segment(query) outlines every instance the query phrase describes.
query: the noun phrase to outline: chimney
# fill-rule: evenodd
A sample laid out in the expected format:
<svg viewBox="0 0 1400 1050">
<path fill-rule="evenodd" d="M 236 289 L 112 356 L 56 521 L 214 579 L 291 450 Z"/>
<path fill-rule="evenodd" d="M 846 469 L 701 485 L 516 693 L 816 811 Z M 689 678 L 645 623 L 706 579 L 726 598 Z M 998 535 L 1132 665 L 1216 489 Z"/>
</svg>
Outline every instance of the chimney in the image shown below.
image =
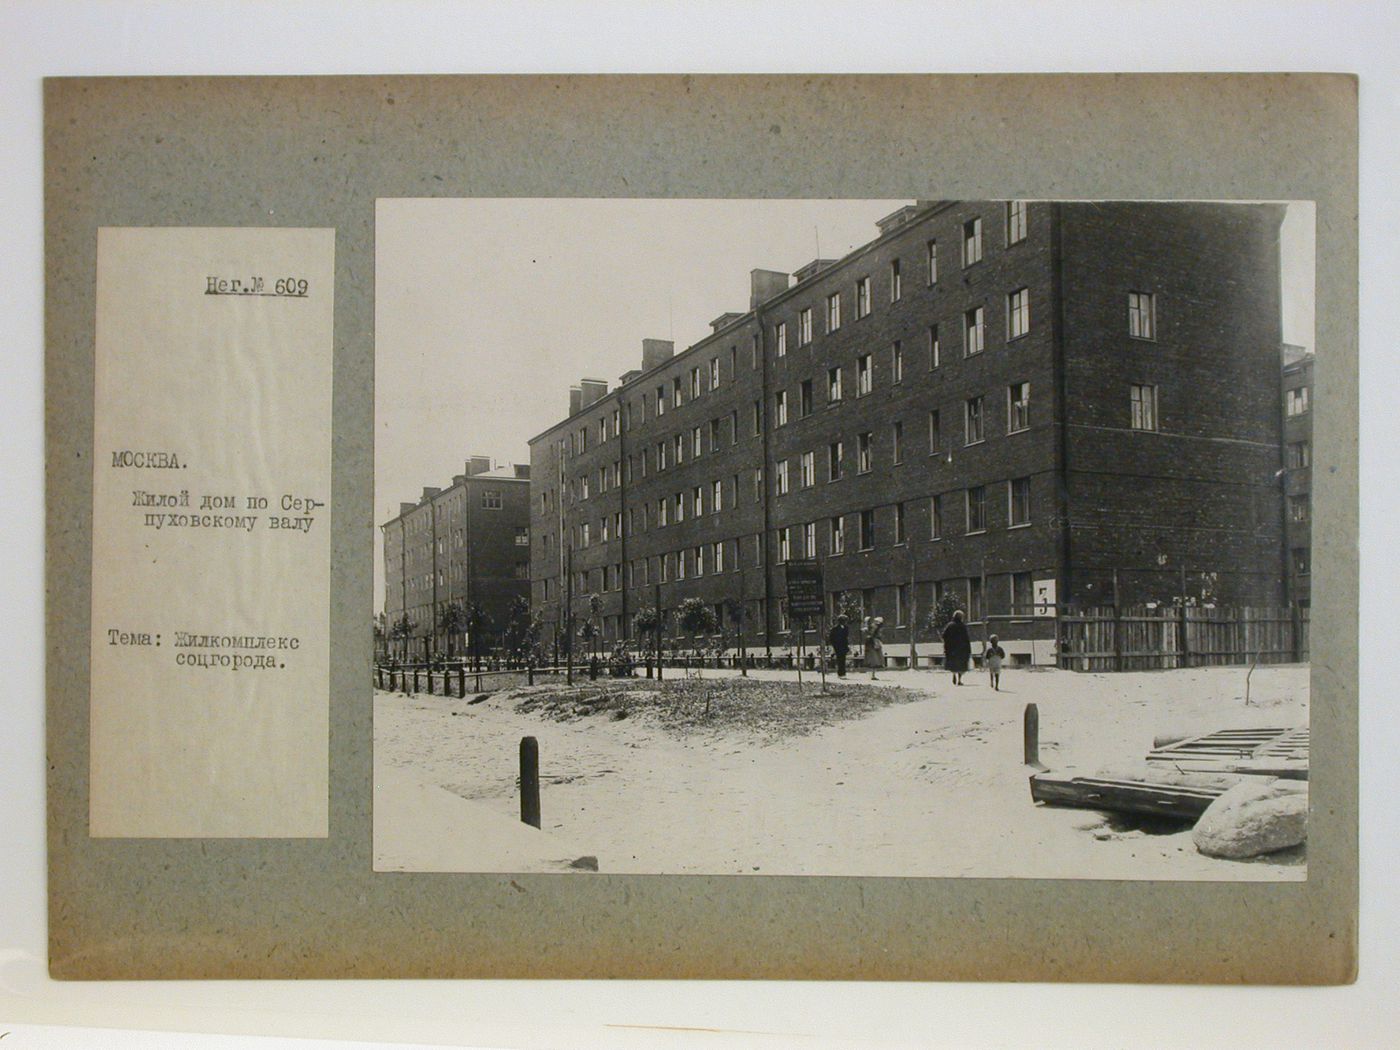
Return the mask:
<svg viewBox="0 0 1400 1050">
<path fill-rule="evenodd" d="M 529 479 L 531 469 L 529 464 L 514 464 L 514 476 L 518 479 Z"/>
<path fill-rule="evenodd" d="M 619 386 L 625 386 L 640 376 L 642 373 L 640 369 L 632 369 L 622 374 L 619 378 Z"/>
<path fill-rule="evenodd" d="M 917 205 L 907 205 L 876 221 L 880 236 L 887 234 L 908 222 L 918 210 Z"/>
<path fill-rule="evenodd" d="M 674 354 L 674 342 L 670 340 L 648 339 L 643 338 L 642 343 L 642 371 L 648 371 L 658 366 L 671 358 Z"/>
<path fill-rule="evenodd" d="M 806 280 L 820 271 L 834 264 L 839 260 L 833 259 L 815 259 L 794 272 L 794 277 L 798 283 Z"/>
<path fill-rule="evenodd" d="M 425 486 L 420 497 L 420 503 L 426 502 L 440 493 L 441 489 L 437 487 Z"/>
<path fill-rule="evenodd" d="M 755 309 L 764 302 L 787 290 L 789 286 L 789 274 L 761 269 L 750 270 L 751 287 L 750 309 Z"/>
<path fill-rule="evenodd" d="M 717 332 L 745 315 L 737 312 L 727 312 L 709 322 L 713 332 Z"/>
<path fill-rule="evenodd" d="M 467 477 L 475 476 L 487 472 L 491 469 L 491 462 L 489 457 L 479 456 L 470 456 L 467 461 L 465 468 Z"/>
<path fill-rule="evenodd" d="M 569 389 L 569 415 L 572 416 L 576 414 L 581 410 L 582 404 L 582 395 L 579 386 L 571 386 Z"/>
<path fill-rule="evenodd" d="M 464 484 L 467 476 L 464 474 L 453 475 L 452 482 L 453 487 L 459 486 Z"/>
<path fill-rule="evenodd" d="M 604 397 L 608 392 L 608 385 L 606 380 L 585 378 L 580 380 L 579 386 L 581 393 L 581 408 L 586 409 Z"/>
<path fill-rule="evenodd" d="M 399 516 L 405 515 L 414 509 L 418 505 L 410 502 L 401 502 L 400 507 Z"/>
</svg>

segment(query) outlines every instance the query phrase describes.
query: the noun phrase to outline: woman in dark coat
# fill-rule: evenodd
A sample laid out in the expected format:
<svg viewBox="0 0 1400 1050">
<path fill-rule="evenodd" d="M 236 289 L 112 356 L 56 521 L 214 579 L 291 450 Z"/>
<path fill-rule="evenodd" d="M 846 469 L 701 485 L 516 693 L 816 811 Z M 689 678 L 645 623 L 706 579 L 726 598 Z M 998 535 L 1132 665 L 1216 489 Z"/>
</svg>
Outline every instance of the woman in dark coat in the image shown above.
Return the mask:
<svg viewBox="0 0 1400 1050">
<path fill-rule="evenodd" d="M 967 671 L 971 656 L 971 642 L 962 611 L 956 610 L 952 619 L 945 627 L 942 636 L 944 651 L 944 667 L 953 674 L 955 685 L 962 685 L 962 675 Z"/>
</svg>

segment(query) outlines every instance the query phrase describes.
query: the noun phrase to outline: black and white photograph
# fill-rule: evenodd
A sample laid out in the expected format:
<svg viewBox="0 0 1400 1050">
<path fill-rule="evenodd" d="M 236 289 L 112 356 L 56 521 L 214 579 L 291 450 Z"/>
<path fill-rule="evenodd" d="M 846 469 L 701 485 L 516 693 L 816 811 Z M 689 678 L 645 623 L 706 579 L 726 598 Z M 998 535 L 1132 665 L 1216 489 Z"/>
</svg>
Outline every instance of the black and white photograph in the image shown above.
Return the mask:
<svg viewBox="0 0 1400 1050">
<path fill-rule="evenodd" d="M 375 223 L 374 867 L 375 871 L 928 877 L 1285 882 L 1307 879 L 1315 219 L 1310 201 L 380 198 Z"/>
</svg>

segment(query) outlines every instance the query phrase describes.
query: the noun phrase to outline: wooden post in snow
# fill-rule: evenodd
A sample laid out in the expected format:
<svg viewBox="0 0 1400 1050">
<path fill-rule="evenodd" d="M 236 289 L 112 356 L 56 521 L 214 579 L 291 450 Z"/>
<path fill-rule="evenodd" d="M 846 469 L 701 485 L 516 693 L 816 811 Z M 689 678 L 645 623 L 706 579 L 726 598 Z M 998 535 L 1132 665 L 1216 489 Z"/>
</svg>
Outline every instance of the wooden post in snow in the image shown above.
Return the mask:
<svg viewBox="0 0 1400 1050">
<path fill-rule="evenodd" d="M 1029 703 L 1025 706 L 1023 728 L 1024 750 L 1024 764 L 1030 766 L 1039 766 L 1039 721 L 1037 704 Z"/>
<path fill-rule="evenodd" d="M 534 736 L 526 736 L 521 739 L 519 747 L 520 775 L 520 801 L 521 821 L 538 829 L 541 825 L 541 817 L 538 752 L 538 743 Z"/>
</svg>

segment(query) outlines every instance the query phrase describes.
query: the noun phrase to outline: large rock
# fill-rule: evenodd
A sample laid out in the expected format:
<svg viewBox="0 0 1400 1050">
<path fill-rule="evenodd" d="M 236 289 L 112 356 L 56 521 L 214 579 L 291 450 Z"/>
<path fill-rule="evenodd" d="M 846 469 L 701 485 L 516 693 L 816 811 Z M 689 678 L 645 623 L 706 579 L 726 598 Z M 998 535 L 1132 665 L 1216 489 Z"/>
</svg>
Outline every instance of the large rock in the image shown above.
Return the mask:
<svg viewBox="0 0 1400 1050">
<path fill-rule="evenodd" d="M 1199 852 L 1209 856 L 1231 859 L 1243 859 L 1273 852 L 1302 844 L 1306 838 L 1308 795 L 1306 783 L 1288 780 L 1260 780 L 1251 778 L 1227 790 L 1204 811 L 1193 832 L 1193 840 Z"/>
</svg>

